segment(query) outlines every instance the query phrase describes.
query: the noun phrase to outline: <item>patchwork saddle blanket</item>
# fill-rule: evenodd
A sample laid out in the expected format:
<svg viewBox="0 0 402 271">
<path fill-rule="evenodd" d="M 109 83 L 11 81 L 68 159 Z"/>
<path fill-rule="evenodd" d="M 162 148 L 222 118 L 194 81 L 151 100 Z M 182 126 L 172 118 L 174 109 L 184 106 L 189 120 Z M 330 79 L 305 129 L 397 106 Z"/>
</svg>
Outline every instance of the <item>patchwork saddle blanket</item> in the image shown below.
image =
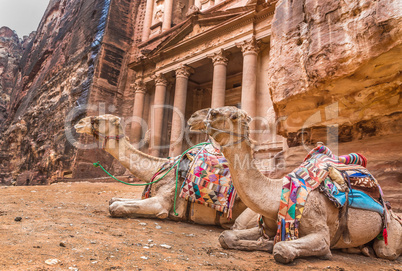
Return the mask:
<svg viewBox="0 0 402 271">
<path fill-rule="evenodd" d="M 186 199 L 187 201 L 194 202 L 205 205 L 218 211 L 227 214 L 228 219 L 232 217 L 232 210 L 237 194 L 233 186 L 227 160 L 219 150 L 214 148 L 211 143 L 191 150 L 185 154 L 185 157 L 191 161 L 186 169 L 182 170 L 179 169 L 180 175 L 185 179 L 181 187 L 179 197 Z M 151 182 L 157 179 L 161 174 L 167 170 L 176 162 L 179 157 L 175 157 L 161 167 L 151 180 Z M 142 196 L 143 199 L 151 197 L 151 185 L 147 185 L 144 190 Z"/>
<path fill-rule="evenodd" d="M 330 200 L 339 208 L 345 204 L 346 200 L 345 192 L 341 192 L 329 177 L 329 170 L 332 167 L 340 171 L 351 189 L 348 201 L 351 207 L 367 209 L 379 212 L 381 214 L 386 210 L 382 196 L 382 192 L 378 183 L 365 167 L 367 164 L 367 159 L 362 155 L 357 153 L 336 157 L 326 146 L 318 146 L 309 152 L 301 165 L 292 172 L 283 178 L 284 183 L 282 188 L 282 192 L 278 217 L 278 227 L 274 242 L 293 240 L 298 238 L 299 234 L 299 225 L 307 198 L 310 191 L 320 187 L 320 191 L 327 195 Z M 366 189 L 371 191 L 368 195 L 363 192 L 361 192 Z"/>
<path fill-rule="evenodd" d="M 229 169 L 228 162 L 221 152 L 215 148 L 211 145 L 204 145 L 194 156 L 186 177 L 181 188 L 181 192 L 179 196 L 189 201 L 203 204 L 223 213 L 226 213 L 228 218 L 232 218 L 232 208 L 234 204 L 236 196 L 236 192 L 233 186 Z"/>
</svg>

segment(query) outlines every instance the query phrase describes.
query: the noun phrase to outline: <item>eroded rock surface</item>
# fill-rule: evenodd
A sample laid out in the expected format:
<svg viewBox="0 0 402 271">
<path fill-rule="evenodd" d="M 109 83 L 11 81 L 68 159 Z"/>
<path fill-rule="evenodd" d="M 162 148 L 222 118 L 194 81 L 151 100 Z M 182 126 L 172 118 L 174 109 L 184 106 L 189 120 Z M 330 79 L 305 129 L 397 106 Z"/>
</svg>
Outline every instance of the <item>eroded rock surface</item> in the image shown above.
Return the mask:
<svg viewBox="0 0 402 271">
<path fill-rule="evenodd" d="M 15 84 L 7 108 L 8 117 L 0 129 L 0 183 L 21 185 L 50 183 L 59 178 L 84 178 L 104 176 L 104 173 L 92 167 L 92 163 L 99 160 L 113 174 L 120 174 L 125 171 L 113 158 L 95 145 L 90 149 L 77 149 L 74 142 L 91 143 L 90 137 L 80 138 L 72 127 L 80 119 L 88 114 L 112 113 L 121 116 L 121 105 L 124 99 L 122 90 L 118 88 L 118 80 L 125 77 L 120 74 L 124 70 L 126 54 L 134 36 L 134 26 L 133 19 L 135 12 L 144 1 L 76 0 L 51 0 L 36 33 L 31 37 L 33 41 L 20 45 L 25 49 L 20 61 L 20 70 L 15 77 Z"/>
<path fill-rule="evenodd" d="M 379 1 L 344 1 L 280 0 L 277 4 L 272 27 L 272 33 L 269 69 L 270 81 L 268 82 L 276 114 L 279 121 L 278 130 L 280 134 L 286 137 L 290 149 L 286 151 L 287 170 L 298 165 L 292 157 L 297 156 L 298 164 L 316 142 L 321 141 L 329 145 L 339 142 L 339 155 L 358 151 L 369 159 L 368 167 L 384 187 L 395 192 L 391 201 L 401 209 L 400 200 L 402 194 L 401 183 L 402 171 L 401 136 L 402 130 L 401 79 L 400 72 L 402 68 L 402 6 L 400 2 L 391 0 Z"/>
<path fill-rule="evenodd" d="M 10 97 L 10 101 L 7 109 L 8 117 L 2 128 L 3 132 L 0 141 L 0 181 L 4 183 L 31 184 L 51 182 L 55 177 L 71 173 L 71 166 L 77 152 L 67 139 L 65 125 L 69 112 L 78 105 L 86 105 L 90 88 L 93 81 L 94 68 L 100 48 L 100 44 L 103 34 L 105 19 L 101 20 L 104 7 L 108 7 L 109 2 L 101 0 L 83 1 L 51 0 L 43 18 L 33 39 L 26 47 L 20 62 L 20 70 L 15 79 L 15 85 Z M 80 117 L 73 115 L 71 119 Z"/>
<path fill-rule="evenodd" d="M 23 48 L 22 43 L 18 37 L 18 35 L 8 27 L 1 27 L 0 30 L 0 124 L 5 121 L 6 115 L 6 109 L 8 104 L 10 100 L 10 96 L 14 85 L 15 78 L 18 72 L 19 67 L 19 63 L 23 52 Z"/>
</svg>

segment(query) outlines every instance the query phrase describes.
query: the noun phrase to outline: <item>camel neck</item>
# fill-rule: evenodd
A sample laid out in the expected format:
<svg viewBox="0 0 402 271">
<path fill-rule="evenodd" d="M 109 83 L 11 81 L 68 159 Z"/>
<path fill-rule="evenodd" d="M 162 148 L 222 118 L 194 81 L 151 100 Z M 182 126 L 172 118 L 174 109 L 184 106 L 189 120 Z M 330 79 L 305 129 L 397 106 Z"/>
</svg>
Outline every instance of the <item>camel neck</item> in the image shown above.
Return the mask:
<svg viewBox="0 0 402 271">
<path fill-rule="evenodd" d="M 256 166 L 253 155 L 253 152 L 249 142 L 244 141 L 236 145 L 222 148 L 222 152 L 229 163 L 229 168 L 234 186 L 243 202 L 251 209 L 256 212 L 263 215 L 265 219 L 271 220 L 274 224 L 276 221 L 278 212 L 282 186 L 282 179 L 270 179 L 261 173 Z"/>
<path fill-rule="evenodd" d="M 131 145 L 126 138 L 123 138 L 119 140 L 113 139 L 109 139 L 106 144 L 105 151 L 109 153 L 121 163 L 125 167 L 131 171 L 136 177 L 146 182 L 150 181 L 159 168 L 166 162 L 169 160 L 148 155 L 138 150 Z"/>
</svg>

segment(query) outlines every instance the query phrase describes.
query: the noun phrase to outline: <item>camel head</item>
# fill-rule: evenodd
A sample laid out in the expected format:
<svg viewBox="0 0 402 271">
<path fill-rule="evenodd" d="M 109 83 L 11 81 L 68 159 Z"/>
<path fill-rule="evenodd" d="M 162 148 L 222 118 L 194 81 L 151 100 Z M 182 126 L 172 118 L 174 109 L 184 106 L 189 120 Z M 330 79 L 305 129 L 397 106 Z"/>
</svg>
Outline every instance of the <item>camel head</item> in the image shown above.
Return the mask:
<svg viewBox="0 0 402 271">
<path fill-rule="evenodd" d="M 234 145 L 244 140 L 249 140 L 249 123 L 251 119 L 244 110 L 239 109 L 233 106 L 226 106 L 215 109 L 211 109 L 207 115 L 206 120 L 205 118 L 206 133 L 212 137 L 213 137 L 216 142 L 222 146 Z"/>
<path fill-rule="evenodd" d="M 187 122 L 190 128 L 190 131 L 203 131 L 206 129 L 205 122 L 204 122 L 207 116 L 210 109 L 211 108 L 206 108 L 197 111 L 191 115 L 190 119 Z"/>
<path fill-rule="evenodd" d="M 123 135 L 124 133 L 123 129 L 120 124 L 121 120 L 119 117 L 109 114 L 98 116 L 94 116 L 86 117 L 80 120 L 74 127 L 77 133 L 84 133 L 95 136 L 100 136 L 98 135 L 106 136 L 110 136 Z"/>
</svg>

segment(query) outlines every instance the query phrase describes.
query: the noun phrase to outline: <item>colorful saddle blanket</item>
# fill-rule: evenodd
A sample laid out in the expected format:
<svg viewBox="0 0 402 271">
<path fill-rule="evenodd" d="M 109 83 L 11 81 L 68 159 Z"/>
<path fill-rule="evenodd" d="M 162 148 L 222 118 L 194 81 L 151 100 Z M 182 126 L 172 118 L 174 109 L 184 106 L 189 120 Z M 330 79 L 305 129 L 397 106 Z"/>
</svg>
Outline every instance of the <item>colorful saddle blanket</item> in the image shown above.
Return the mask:
<svg viewBox="0 0 402 271">
<path fill-rule="evenodd" d="M 348 205 L 353 208 L 363 209 L 373 211 L 378 213 L 381 215 L 385 212 L 382 204 L 377 200 L 371 197 L 371 196 L 360 190 L 352 188 L 348 194 Z M 326 178 L 320 187 L 320 191 L 322 192 L 339 208 L 343 207 L 346 202 L 346 193 L 339 190 L 335 184 L 328 178 Z"/>
<path fill-rule="evenodd" d="M 292 172 L 283 178 L 284 183 L 283 185 L 278 217 L 278 226 L 277 233 L 275 237 L 275 242 L 293 240 L 298 238 L 299 234 L 299 225 L 307 198 L 310 191 L 316 189 L 324 180 L 328 180 L 327 184 L 332 183 L 328 177 L 329 171 L 329 167 L 340 168 L 346 172 L 348 171 L 369 172 L 364 168 L 367 164 L 367 159 L 362 155 L 357 153 L 336 157 L 326 146 L 318 146 L 309 152 L 301 165 Z"/>
<path fill-rule="evenodd" d="M 185 180 L 181 188 L 181 192 L 179 196 L 189 201 L 203 204 L 223 213 L 227 213 L 228 218 L 232 218 L 232 208 L 234 204 L 236 196 L 236 192 L 233 186 L 227 160 L 220 151 L 212 147 L 212 145 L 205 145 L 194 155 L 194 159 L 191 164 Z"/>
</svg>

